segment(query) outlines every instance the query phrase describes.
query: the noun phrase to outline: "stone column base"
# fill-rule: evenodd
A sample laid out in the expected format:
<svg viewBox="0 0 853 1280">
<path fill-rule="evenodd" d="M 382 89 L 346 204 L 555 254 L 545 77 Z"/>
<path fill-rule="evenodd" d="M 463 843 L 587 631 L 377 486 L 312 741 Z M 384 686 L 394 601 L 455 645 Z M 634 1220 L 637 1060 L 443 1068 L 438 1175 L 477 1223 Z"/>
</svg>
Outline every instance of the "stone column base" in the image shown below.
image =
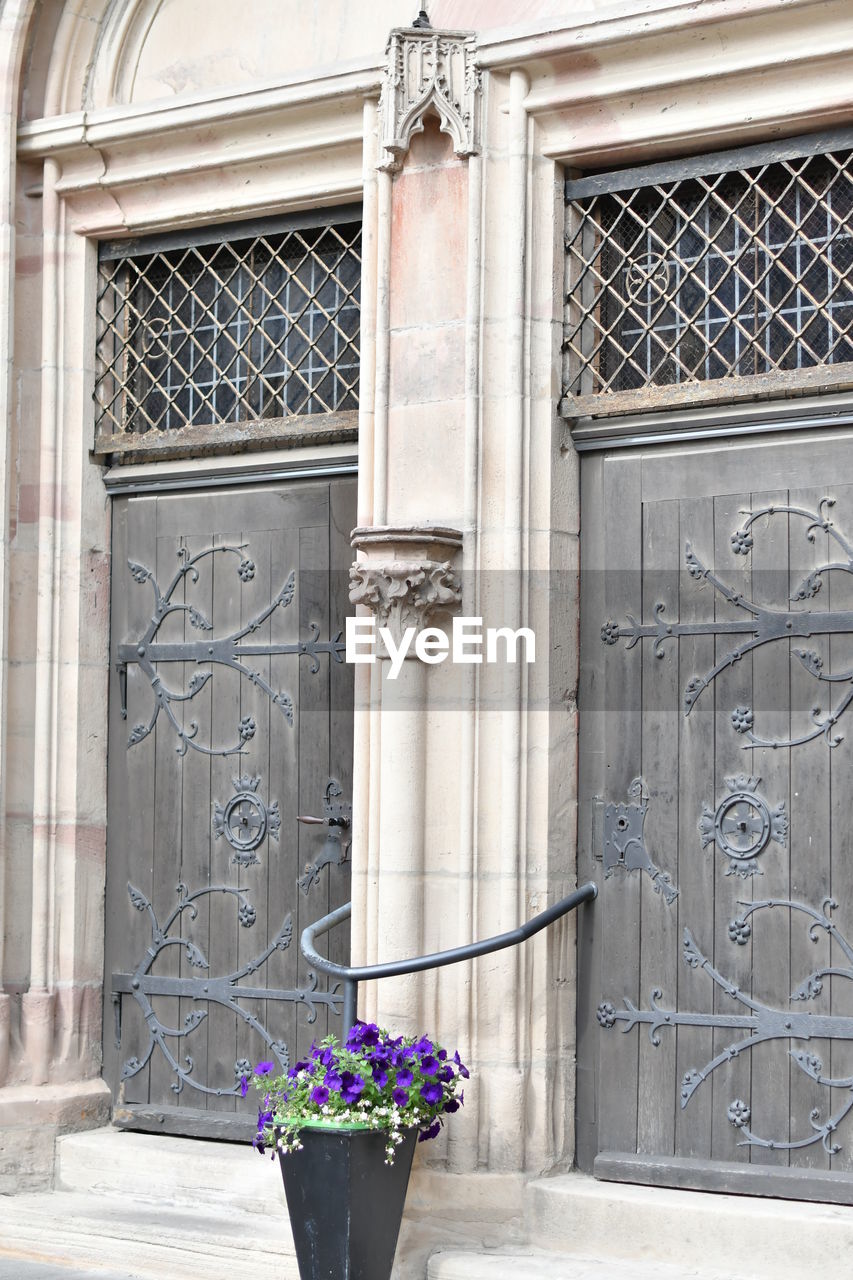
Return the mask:
<svg viewBox="0 0 853 1280">
<path fill-rule="evenodd" d="M 10 1195 L 15 1193 L 51 1189 L 54 1181 L 56 1139 L 60 1134 L 106 1125 L 110 1122 L 111 1094 L 103 1080 L 97 1079 L 64 1085 L 37 1087 L 29 1085 L 0 1088 L 0 1194 Z"/>
</svg>

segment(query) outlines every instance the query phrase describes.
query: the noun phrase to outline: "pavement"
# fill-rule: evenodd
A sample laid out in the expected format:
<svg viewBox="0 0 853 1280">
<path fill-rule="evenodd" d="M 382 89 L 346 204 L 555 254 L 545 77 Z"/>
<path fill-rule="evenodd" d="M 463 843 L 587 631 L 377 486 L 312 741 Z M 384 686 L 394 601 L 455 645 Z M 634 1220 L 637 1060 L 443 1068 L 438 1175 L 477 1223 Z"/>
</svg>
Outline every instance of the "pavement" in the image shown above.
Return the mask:
<svg viewBox="0 0 853 1280">
<path fill-rule="evenodd" d="M 60 1138 L 55 1191 L 0 1197 L 0 1280 L 299 1280 L 279 1169 L 246 1146 L 103 1129 Z M 730 1280 L 734 1273 L 742 1280 L 834 1280 L 848 1273 L 853 1241 L 853 1208 L 715 1197 L 692 1201 L 693 1193 L 607 1186 L 579 1176 L 533 1183 L 534 1199 L 527 1239 L 550 1242 L 547 1251 L 520 1244 L 511 1250 L 495 1242 L 474 1251 L 449 1220 L 438 1235 L 414 1214 L 405 1220 L 397 1257 L 404 1280 Z M 637 1258 L 607 1257 L 609 1239 L 636 1242 Z M 656 1260 L 655 1240 L 670 1245 L 668 1260 Z M 684 1219 L 687 1202 L 694 1217 L 706 1215 L 698 1225 Z M 601 1229 L 575 1231 L 584 1222 Z M 798 1262 L 807 1253 L 810 1265 L 804 1270 Z M 822 1240 L 820 1255 L 814 1250 L 813 1240 Z"/>
<path fill-rule="evenodd" d="M 279 1171 L 245 1145 L 191 1140 L 177 1142 L 161 1135 L 124 1133 L 109 1128 L 60 1138 L 55 1191 L 0 1197 L 0 1280 L 299 1280 Z"/>
<path fill-rule="evenodd" d="M 81 1269 L 73 1266 L 69 1267 L 51 1262 L 37 1262 L 21 1259 L 0 1259 L 0 1280 L 97 1280 L 131 1280 L 130 1273 L 125 1271 Z"/>
</svg>

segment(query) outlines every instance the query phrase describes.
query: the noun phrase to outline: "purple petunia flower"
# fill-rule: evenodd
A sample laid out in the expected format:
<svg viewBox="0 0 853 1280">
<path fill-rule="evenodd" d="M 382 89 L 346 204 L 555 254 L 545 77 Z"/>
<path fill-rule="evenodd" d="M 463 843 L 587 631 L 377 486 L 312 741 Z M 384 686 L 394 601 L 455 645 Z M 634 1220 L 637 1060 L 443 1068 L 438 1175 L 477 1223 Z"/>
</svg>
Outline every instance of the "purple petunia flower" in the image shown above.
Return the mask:
<svg viewBox="0 0 853 1280">
<path fill-rule="evenodd" d="M 438 1079 L 445 1083 L 450 1083 L 455 1077 L 452 1068 L 446 1065 L 438 1071 Z"/>
<path fill-rule="evenodd" d="M 272 1061 L 266 1062 L 267 1061 L 258 1063 L 254 1070 L 254 1074 L 258 1076 L 263 1076 L 271 1073 L 274 1069 L 275 1064 Z"/>
<path fill-rule="evenodd" d="M 434 1138 L 439 1134 L 441 1127 L 441 1123 L 437 1120 L 425 1130 L 421 1131 L 418 1136 L 418 1142 L 426 1141 Z"/>
<path fill-rule="evenodd" d="M 329 1096 L 329 1090 L 325 1087 L 321 1085 L 314 1087 L 311 1092 L 311 1101 L 322 1107 L 328 1102 Z"/>
<path fill-rule="evenodd" d="M 428 1037 L 424 1036 L 411 1047 L 416 1054 L 431 1054 L 435 1047 L 433 1043 Z"/>
<path fill-rule="evenodd" d="M 420 1094 L 428 1104 L 433 1105 L 441 1100 L 443 1091 L 440 1085 L 434 1081 L 427 1081 L 420 1090 Z"/>
<path fill-rule="evenodd" d="M 371 1069 L 374 1084 L 381 1089 L 385 1087 L 388 1081 L 388 1073 L 380 1063 L 374 1063 Z"/>
<path fill-rule="evenodd" d="M 272 1122 L 273 1116 L 273 1112 L 270 1110 L 259 1110 L 258 1119 L 258 1131 L 262 1132 L 265 1127 Z"/>
<path fill-rule="evenodd" d="M 394 1102 L 398 1107 L 403 1108 L 409 1104 L 409 1095 L 407 1091 L 396 1086 L 392 1092 L 392 1098 Z"/>
<path fill-rule="evenodd" d="M 242 1097 L 245 1098 L 248 1092 L 249 1085 L 247 1077 L 244 1074 L 241 1078 L 240 1087 L 240 1092 Z"/>
<path fill-rule="evenodd" d="M 340 1092 L 342 1080 L 340 1073 L 335 1070 L 330 1068 L 325 1074 L 324 1083 L 327 1088 L 335 1092 Z"/>
<path fill-rule="evenodd" d="M 460 1101 L 456 1099 L 450 1099 L 445 1104 L 443 1108 L 443 1113 L 454 1113 L 459 1110 Z"/>
<path fill-rule="evenodd" d="M 377 1025 L 360 1022 L 355 1023 L 348 1035 L 345 1048 L 357 1050 L 362 1045 L 370 1047 L 379 1043 L 380 1031 Z"/>
<path fill-rule="evenodd" d="M 454 1061 L 458 1068 L 458 1074 L 464 1078 L 469 1079 L 469 1071 L 461 1061 L 458 1049 L 454 1055 Z"/>
<path fill-rule="evenodd" d="M 405 1067 L 397 1071 L 396 1080 L 397 1086 L 408 1087 L 413 1083 L 413 1075 L 412 1071 Z"/>
<path fill-rule="evenodd" d="M 348 1104 L 354 1103 L 363 1091 L 365 1086 L 364 1080 L 358 1075 L 346 1071 L 341 1074 L 341 1096 L 344 1102 Z"/>
<path fill-rule="evenodd" d="M 438 1059 L 431 1054 L 428 1054 L 421 1058 L 420 1068 L 423 1075 L 433 1075 L 438 1071 L 439 1065 Z"/>
</svg>

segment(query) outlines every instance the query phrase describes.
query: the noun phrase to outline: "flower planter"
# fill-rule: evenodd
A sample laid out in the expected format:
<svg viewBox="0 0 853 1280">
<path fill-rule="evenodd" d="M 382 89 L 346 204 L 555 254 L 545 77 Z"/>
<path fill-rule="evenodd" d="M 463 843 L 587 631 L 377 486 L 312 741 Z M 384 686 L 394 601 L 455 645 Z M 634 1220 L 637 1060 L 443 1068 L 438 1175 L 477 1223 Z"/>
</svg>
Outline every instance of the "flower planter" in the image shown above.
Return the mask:
<svg viewBox="0 0 853 1280">
<path fill-rule="evenodd" d="M 301 1150 L 279 1155 L 301 1280 L 390 1280 L 417 1135 L 416 1129 L 408 1130 L 391 1166 L 385 1163 L 387 1134 L 366 1127 L 318 1124 L 300 1129 Z"/>
</svg>

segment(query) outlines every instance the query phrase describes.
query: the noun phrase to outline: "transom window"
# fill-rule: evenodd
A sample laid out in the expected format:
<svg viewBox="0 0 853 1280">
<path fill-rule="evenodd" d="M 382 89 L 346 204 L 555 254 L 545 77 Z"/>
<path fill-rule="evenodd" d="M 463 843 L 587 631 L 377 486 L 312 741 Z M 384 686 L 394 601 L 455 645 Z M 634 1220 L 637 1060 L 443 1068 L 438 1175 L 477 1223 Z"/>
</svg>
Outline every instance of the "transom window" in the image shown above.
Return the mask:
<svg viewBox="0 0 853 1280">
<path fill-rule="evenodd" d="M 698 159 L 566 182 L 568 290 L 564 350 L 566 355 L 564 412 L 568 415 L 619 413 L 680 403 L 811 387 L 817 382 L 853 386 L 853 162 L 853 133 L 829 151 L 824 137 Z"/>
<path fill-rule="evenodd" d="M 358 408 L 361 239 L 361 223 L 350 208 L 336 221 L 314 214 L 215 230 L 207 229 L 191 235 L 101 245 L 97 310 L 97 432 L 100 439 L 136 437 L 142 446 L 152 443 L 142 437 L 207 426 L 340 413 Z"/>
</svg>

